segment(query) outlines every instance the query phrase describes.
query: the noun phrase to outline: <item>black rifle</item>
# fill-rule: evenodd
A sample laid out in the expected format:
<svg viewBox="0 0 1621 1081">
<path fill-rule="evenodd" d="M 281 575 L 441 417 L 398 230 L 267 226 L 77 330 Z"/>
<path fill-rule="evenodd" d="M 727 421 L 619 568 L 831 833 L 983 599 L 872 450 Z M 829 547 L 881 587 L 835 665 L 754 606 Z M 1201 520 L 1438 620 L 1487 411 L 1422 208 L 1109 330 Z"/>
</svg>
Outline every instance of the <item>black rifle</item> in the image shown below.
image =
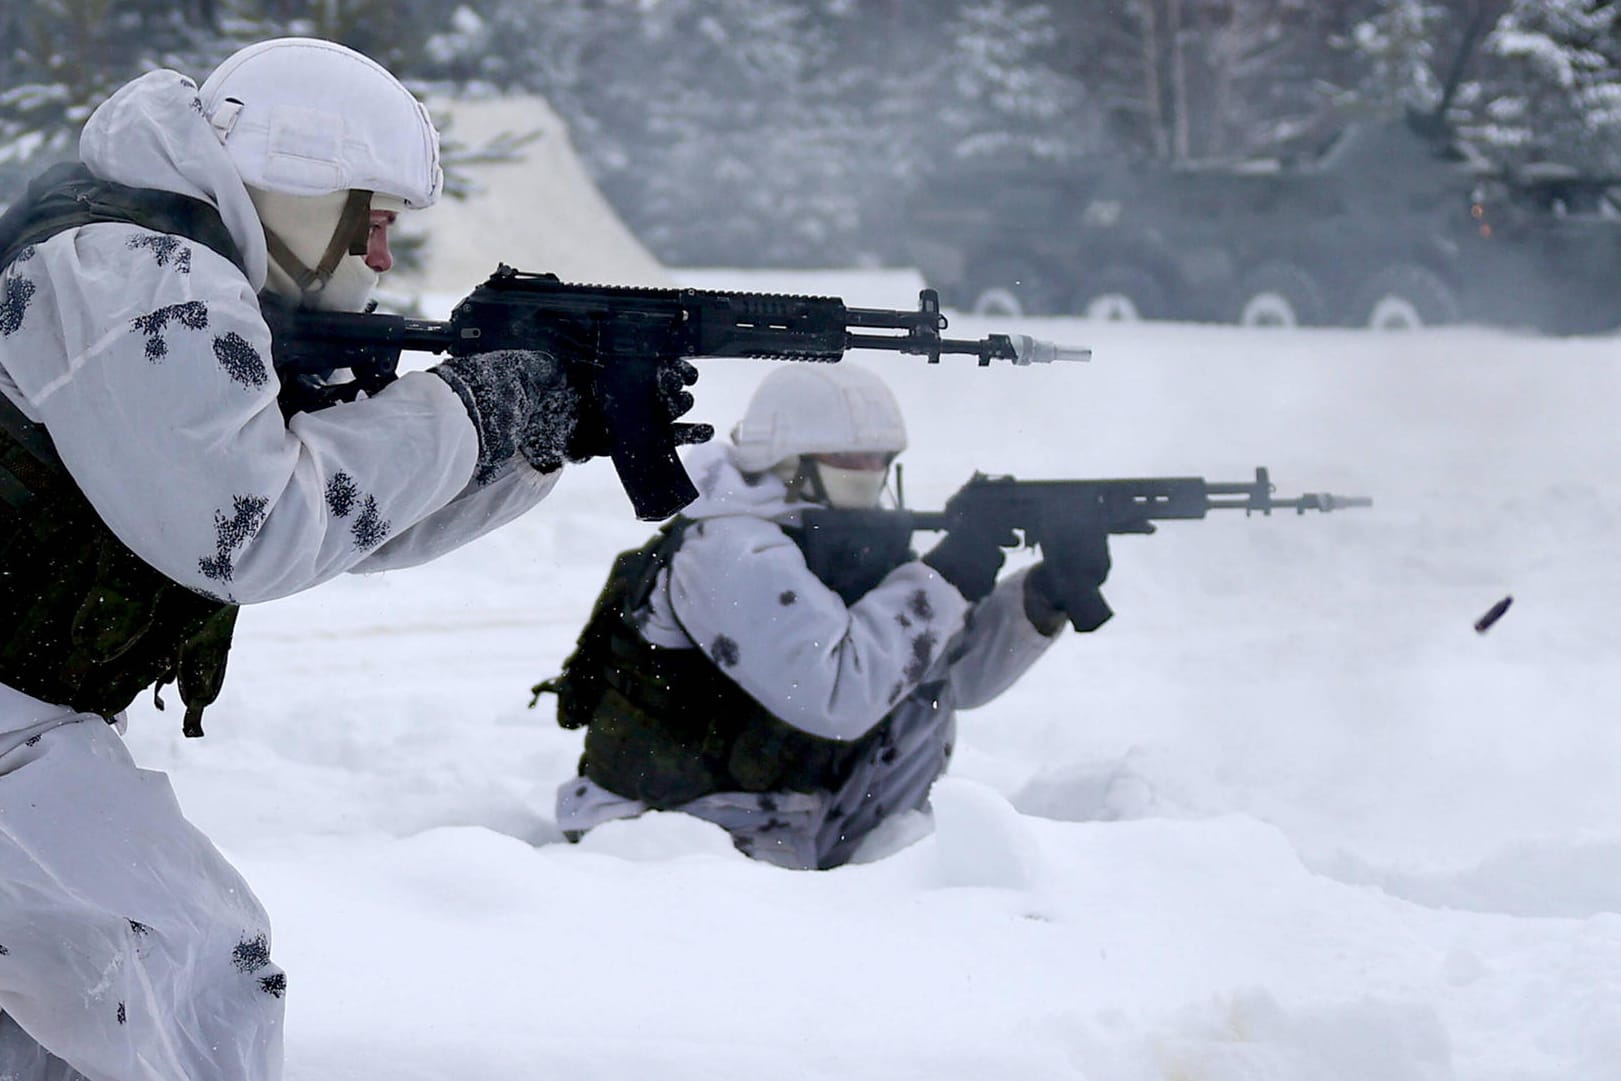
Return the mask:
<svg viewBox="0 0 1621 1081">
<path fill-rule="evenodd" d="M 1322 511 L 1372 506 L 1372 498 L 1315 493 L 1292 498 L 1275 498 L 1267 469 L 1258 467 L 1253 482 L 1212 483 L 1198 477 L 1166 477 L 1131 479 L 1030 481 L 978 473 L 949 499 L 943 512 L 904 511 L 911 530 L 948 530 L 971 521 L 1022 535 L 1022 544 L 1033 547 L 1047 537 L 1073 529 L 1094 528 L 1107 534 L 1154 533 L 1156 520 L 1202 519 L 1212 510 L 1233 510 L 1270 515 L 1273 510 Z"/>
<path fill-rule="evenodd" d="M 1254 482 L 1211 483 L 1200 477 L 1032 481 L 977 473 L 948 500 L 943 511 L 915 511 L 908 509 L 815 509 L 802 512 L 799 541 L 812 567 L 877 568 L 877 578 L 906 559 L 913 531 L 948 531 L 968 524 L 1001 538 L 1002 546 L 1034 546 L 1091 529 L 1103 534 L 1154 533 L 1156 520 L 1201 519 L 1213 510 L 1234 510 L 1269 515 L 1273 510 L 1322 511 L 1372 506 L 1372 499 L 1318 493 L 1283 499 L 1275 498 L 1267 469 L 1257 467 Z"/>
<path fill-rule="evenodd" d="M 265 317 L 273 332 L 275 365 L 285 387 L 292 390 L 290 412 L 352 399 L 357 391 L 372 393 L 393 380 L 402 350 L 463 355 L 505 349 L 545 350 L 566 364 L 584 366 L 583 379 L 609 421 L 613 464 L 639 519 L 661 521 L 687 505 L 697 494 L 677 457 L 673 433 L 659 405 L 659 369 L 685 358 L 728 357 L 834 362 L 851 349 L 871 349 L 923 355 L 936 364 L 942 354 L 973 354 L 984 367 L 997 358 L 1019 365 L 1089 359 L 1091 350 L 1063 348 L 1022 335 L 991 335 L 978 341 L 942 338 L 947 323 L 934 290 L 922 290 L 918 311 L 851 308 L 838 298 L 704 290 L 593 286 L 561 282 L 555 275 L 520 272 L 504 264 L 455 308 L 447 322 L 365 313 L 338 313 L 265 306 Z M 325 379 L 342 367 L 353 372 L 353 380 L 333 388 Z"/>
</svg>

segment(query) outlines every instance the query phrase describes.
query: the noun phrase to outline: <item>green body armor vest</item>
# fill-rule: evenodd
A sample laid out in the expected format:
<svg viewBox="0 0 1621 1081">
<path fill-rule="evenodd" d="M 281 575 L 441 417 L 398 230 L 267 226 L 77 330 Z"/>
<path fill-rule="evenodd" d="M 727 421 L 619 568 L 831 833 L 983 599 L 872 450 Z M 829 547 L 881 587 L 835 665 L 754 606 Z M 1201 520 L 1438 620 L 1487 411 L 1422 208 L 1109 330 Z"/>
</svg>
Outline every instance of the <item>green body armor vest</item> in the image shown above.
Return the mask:
<svg viewBox="0 0 1621 1081">
<path fill-rule="evenodd" d="M 887 719 L 855 741 L 838 741 L 810 735 L 778 719 L 733 682 L 698 648 L 669 648 L 651 644 L 640 634 L 632 615 L 646 604 L 660 570 L 669 563 L 691 521 L 680 518 L 640 549 L 620 553 L 561 677 L 537 685 L 534 693 L 557 693 L 559 723 L 566 728 L 587 728 L 580 773 L 608 790 L 665 810 L 714 792 L 832 791 L 840 786 L 858 761 L 885 737 Z"/>
<path fill-rule="evenodd" d="M 223 680 L 237 607 L 181 587 L 135 555 L 103 523 L 59 459 L 48 433 L 0 394 L 0 681 L 32 696 L 111 719 L 148 686 L 177 680 L 186 708 L 183 729 L 187 736 L 200 736 L 202 710 L 216 698 Z M 239 265 L 241 259 L 218 213 L 208 204 L 176 194 L 132 188 L 96 179 L 80 166 L 54 166 L 30 184 L 27 196 L 0 218 L 0 271 L 26 247 L 68 229 L 99 222 L 123 222 L 201 242 Z"/>
</svg>

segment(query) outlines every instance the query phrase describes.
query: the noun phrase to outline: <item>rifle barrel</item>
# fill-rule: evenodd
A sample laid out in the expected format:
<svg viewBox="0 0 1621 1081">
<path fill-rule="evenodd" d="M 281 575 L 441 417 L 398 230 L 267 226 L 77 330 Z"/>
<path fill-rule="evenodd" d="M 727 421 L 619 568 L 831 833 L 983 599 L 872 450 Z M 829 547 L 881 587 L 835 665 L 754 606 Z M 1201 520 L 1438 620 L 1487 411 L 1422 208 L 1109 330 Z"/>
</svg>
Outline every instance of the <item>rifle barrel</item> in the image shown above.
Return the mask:
<svg viewBox="0 0 1621 1081">
<path fill-rule="evenodd" d="M 939 338 L 928 332 L 915 330 L 906 336 L 846 333 L 846 348 L 890 351 L 929 356 L 931 362 L 936 362 L 941 354 L 977 356 L 982 367 L 988 365 L 991 360 L 1008 360 L 1016 366 L 1052 363 L 1058 361 L 1089 361 L 1093 352 L 1089 348 L 1060 345 L 1021 334 L 1010 335 L 994 334 L 979 340 Z"/>
<path fill-rule="evenodd" d="M 1299 497 L 1279 499 L 1268 496 L 1258 501 L 1249 499 L 1239 500 L 1210 499 L 1208 505 L 1210 510 L 1234 509 L 1252 512 L 1268 513 L 1273 510 L 1293 509 L 1302 514 L 1311 509 L 1325 512 L 1356 507 L 1369 507 L 1373 505 L 1370 497 L 1350 496 L 1341 496 L 1330 493 L 1307 493 Z"/>
</svg>

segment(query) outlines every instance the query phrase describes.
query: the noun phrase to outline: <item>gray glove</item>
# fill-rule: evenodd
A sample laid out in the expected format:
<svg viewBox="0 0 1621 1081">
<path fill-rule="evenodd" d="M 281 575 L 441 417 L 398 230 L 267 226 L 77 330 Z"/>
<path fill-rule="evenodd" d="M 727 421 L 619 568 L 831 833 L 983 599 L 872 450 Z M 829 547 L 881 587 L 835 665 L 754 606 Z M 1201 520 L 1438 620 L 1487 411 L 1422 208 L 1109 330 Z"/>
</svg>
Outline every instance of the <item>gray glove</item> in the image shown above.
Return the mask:
<svg viewBox="0 0 1621 1081">
<path fill-rule="evenodd" d="M 513 458 L 521 458 L 541 472 L 552 472 L 567 462 L 580 462 L 609 453 L 612 445 L 608 422 L 590 388 L 548 353 L 525 350 L 505 350 L 451 358 L 430 369 L 458 394 L 477 430 L 480 452 L 473 479 L 481 486 L 496 478 Z M 677 445 L 702 441 L 713 435 L 710 426 L 672 423 L 695 403 L 685 388 L 697 379 L 697 369 L 683 360 L 659 369 L 659 400 L 670 420 Z"/>
<path fill-rule="evenodd" d="M 533 351 L 505 350 L 455 357 L 429 369 L 457 393 L 478 433 L 479 454 L 473 478 L 481 486 L 496 478 L 510 462 L 521 456 L 541 472 L 560 468 L 578 423 L 581 406 L 578 392 L 568 384 L 562 366 L 549 354 Z"/>
</svg>

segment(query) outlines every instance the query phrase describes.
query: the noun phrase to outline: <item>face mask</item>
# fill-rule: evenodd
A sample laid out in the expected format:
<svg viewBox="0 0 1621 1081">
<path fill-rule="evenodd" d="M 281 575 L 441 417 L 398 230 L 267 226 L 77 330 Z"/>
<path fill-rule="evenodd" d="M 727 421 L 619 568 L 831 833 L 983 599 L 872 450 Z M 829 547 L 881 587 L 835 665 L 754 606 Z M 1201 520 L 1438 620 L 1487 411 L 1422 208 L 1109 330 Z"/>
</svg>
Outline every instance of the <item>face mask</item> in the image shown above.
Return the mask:
<svg viewBox="0 0 1621 1081">
<path fill-rule="evenodd" d="M 877 507 L 887 479 L 888 470 L 850 469 L 835 467 L 819 461 L 815 465 L 828 506 L 839 509 L 871 509 Z"/>
<path fill-rule="evenodd" d="M 315 267 L 324 255 L 342 216 L 349 193 L 339 192 L 321 196 L 295 196 L 249 188 L 249 194 L 267 231 L 276 235 L 304 267 Z M 377 285 L 378 273 L 366 265 L 364 255 L 344 254 L 325 283 L 314 283 L 309 290 L 301 289 L 294 277 L 297 268 L 285 267 L 272 255 L 266 285 L 272 292 L 310 307 L 331 311 L 361 311 Z"/>
<path fill-rule="evenodd" d="M 872 509 L 877 507 L 887 480 L 888 469 L 847 469 L 794 455 L 776 464 L 770 471 L 784 481 L 790 497 L 838 509 Z"/>
</svg>

